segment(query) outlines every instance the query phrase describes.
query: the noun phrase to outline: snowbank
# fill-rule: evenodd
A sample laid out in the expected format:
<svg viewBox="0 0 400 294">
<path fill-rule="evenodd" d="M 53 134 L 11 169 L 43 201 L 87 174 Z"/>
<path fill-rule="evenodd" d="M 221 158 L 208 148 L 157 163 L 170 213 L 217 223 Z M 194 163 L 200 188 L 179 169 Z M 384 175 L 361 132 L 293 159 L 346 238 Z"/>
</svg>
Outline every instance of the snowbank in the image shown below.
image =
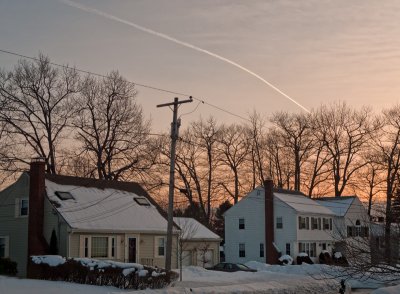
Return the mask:
<svg viewBox="0 0 400 294">
<path fill-rule="evenodd" d="M 396 286 L 387 287 L 378 289 L 370 293 L 373 294 L 396 294 L 400 293 L 400 285 L 396 285 Z"/>
</svg>

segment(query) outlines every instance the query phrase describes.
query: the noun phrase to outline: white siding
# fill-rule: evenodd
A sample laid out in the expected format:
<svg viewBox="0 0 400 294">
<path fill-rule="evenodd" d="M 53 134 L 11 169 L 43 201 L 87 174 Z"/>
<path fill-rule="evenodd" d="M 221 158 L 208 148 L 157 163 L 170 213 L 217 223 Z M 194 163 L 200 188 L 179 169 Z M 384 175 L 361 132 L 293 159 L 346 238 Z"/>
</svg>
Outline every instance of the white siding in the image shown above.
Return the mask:
<svg viewBox="0 0 400 294">
<path fill-rule="evenodd" d="M 291 251 L 291 257 L 293 252 L 294 245 L 293 245 L 296 240 L 297 236 L 297 229 L 296 231 L 297 223 L 297 218 L 296 211 L 292 208 L 280 200 L 274 197 L 274 234 L 275 244 L 279 249 L 283 256 L 286 254 L 286 243 L 290 243 Z M 282 217 L 283 225 L 283 229 L 277 229 L 276 224 L 276 220 L 278 217 Z"/>
<path fill-rule="evenodd" d="M 261 187 L 252 191 L 244 198 L 225 213 L 225 249 L 224 247 L 226 262 L 238 262 L 242 263 L 251 260 L 262 262 L 265 262 L 265 257 L 260 257 L 260 243 L 263 243 L 265 249 L 264 231 L 265 231 L 264 208 L 264 191 Z M 239 243 L 245 244 L 245 250 L 246 256 L 243 258 L 239 256 Z M 245 230 L 239 230 L 239 218 L 245 218 Z"/>
</svg>

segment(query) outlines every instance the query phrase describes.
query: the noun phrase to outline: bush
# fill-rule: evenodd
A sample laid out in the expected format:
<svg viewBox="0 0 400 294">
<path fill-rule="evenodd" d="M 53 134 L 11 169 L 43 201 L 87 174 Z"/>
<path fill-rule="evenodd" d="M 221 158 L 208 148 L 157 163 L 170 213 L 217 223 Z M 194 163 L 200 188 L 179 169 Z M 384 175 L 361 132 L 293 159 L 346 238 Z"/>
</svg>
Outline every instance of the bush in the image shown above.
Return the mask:
<svg viewBox="0 0 400 294">
<path fill-rule="evenodd" d="M 167 272 L 163 269 L 137 265 L 138 267 L 131 267 L 123 266 L 128 264 L 106 261 L 100 261 L 89 259 L 67 259 L 64 263 L 60 263 L 56 266 L 52 266 L 44 262 L 40 263 L 32 261 L 33 256 L 29 262 L 29 277 L 36 279 L 72 282 L 76 283 L 103 286 L 112 286 L 124 289 L 144 289 L 148 288 L 155 289 L 166 287 L 171 282 L 177 280 L 178 276 L 175 272 Z"/>
<path fill-rule="evenodd" d="M 347 266 L 349 265 L 347 260 L 345 256 L 340 252 L 335 252 L 333 256 L 333 260 L 334 264 L 341 266 Z"/>
<path fill-rule="evenodd" d="M 328 265 L 332 264 L 332 258 L 329 253 L 328 251 L 322 251 L 319 256 L 319 263 L 322 264 L 328 264 Z"/>
<path fill-rule="evenodd" d="M 17 263 L 8 258 L 0 258 L 0 275 L 2 275 L 15 276 L 17 273 Z"/>
<path fill-rule="evenodd" d="M 291 256 L 287 255 L 285 255 L 281 256 L 278 260 L 278 264 L 281 265 L 292 265 L 293 263 L 293 258 Z"/>
<path fill-rule="evenodd" d="M 297 256 L 296 261 L 296 262 L 299 266 L 300 265 L 303 263 L 310 264 L 314 264 L 310 257 L 305 253 L 301 253 Z"/>
</svg>

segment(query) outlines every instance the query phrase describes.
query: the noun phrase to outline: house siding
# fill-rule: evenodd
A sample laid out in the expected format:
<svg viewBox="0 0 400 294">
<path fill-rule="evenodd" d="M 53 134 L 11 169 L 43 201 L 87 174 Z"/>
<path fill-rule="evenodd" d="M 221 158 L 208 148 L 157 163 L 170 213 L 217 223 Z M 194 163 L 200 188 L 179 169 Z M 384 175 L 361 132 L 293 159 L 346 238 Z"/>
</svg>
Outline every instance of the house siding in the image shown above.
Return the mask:
<svg viewBox="0 0 400 294">
<path fill-rule="evenodd" d="M 28 217 L 15 217 L 16 209 L 16 198 L 29 198 L 29 176 L 24 173 L 15 183 L 4 190 L 0 194 L 0 204 L 1 202 L 0 211 L 1 222 L 0 231 L 0 236 L 9 236 L 9 258 L 17 263 L 18 276 L 22 277 L 26 276 L 27 255 Z"/>
<path fill-rule="evenodd" d="M 293 256 L 294 252 L 295 245 L 297 238 L 297 215 L 295 210 L 279 199 L 274 197 L 274 237 L 275 243 L 279 250 L 282 255 L 286 255 L 286 244 L 288 243 L 290 244 L 291 256 Z M 278 217 L 281 217 L 283 222 L 283 229 L 278 229 L 276 223 Z"/>
<path fill-rule="evenodd" d="M 185 260 L 181 260 L 183 264 L 188 264 L 196 266 L 204 266 L 197 259 L 197 252 L 202 250 L 204 249 L 213 251 L 212 252 L 212 260 L 209 261 L 210 266 L 212 266 L 220 262 L 219 253 L 219 251 L 220 241 L 196 240 L 193 240 L 189 241 L 185 241 L 182 246 L 182 251 L 190 252 L 190 256 L 184 256 Z"/>
<path fill-rule="evenodd" d="M 136 238 L 137 245 L 136 256 L 136 262 L 151 266 L 155 266 L 163 268 L 165 267 L 165 258 L 155 257 L 155 237 L 166 237 L 166 235 L 158 234 L 132 233 L 126 234 L 104 233 L 69 233 L 70 247 L 70 253 L 69 257 L 84 257 L 82 238 L 87 237 L 99 236 L 108 237 L 117 237 L 117 250 L 116 257 L 112 259 L 123 262 L 128 262 L 128 238 L 132 237 Z M 175 236 L 173 240 L 172 255 L 172 268 L 177 268 L 177 237 Z M 111 258 L 104 258 L 109 260 Z"/>
<path fill-rule="evenodd" d="M 260 188 L 251 192 L 244 198 L 225 213 L 225 244 L 224 248 L 226 261 L 231 262 L 238 262 L 242 263 L 251 260 L 262 262 L 265 262 L 265 251 L 264 253 L 264 257 L 260 257 L 260 243 L 264 244 L 264 252 L 265 250 L 265 230 L 264 207 L 264 190 Z M 239 244 L 245 244 L 245 257 L 239 257 Z M 239 218 L 245 218 L 245 230 L 239 230 Z"/>
</svg>

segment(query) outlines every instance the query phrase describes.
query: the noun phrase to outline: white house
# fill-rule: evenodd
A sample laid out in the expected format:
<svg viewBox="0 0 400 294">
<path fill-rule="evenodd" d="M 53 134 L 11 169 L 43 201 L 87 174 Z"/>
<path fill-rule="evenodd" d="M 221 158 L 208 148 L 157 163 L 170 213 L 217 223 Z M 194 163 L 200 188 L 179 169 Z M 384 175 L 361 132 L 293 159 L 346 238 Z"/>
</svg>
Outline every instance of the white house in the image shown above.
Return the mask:
<svg viewBox="0 0 400 294">
<path fill-rule="evenodd" d="M 364 206 L 357 196 L 341 196 L 339 197 L 323 197 L 316 200 L 318 203 L 331 210 L 335 215 L 333 229 L 333 235 L 335 242 L 335 250 L 341 252 L 346 255 L 348 254 L 352 255 L 352 253 L 348 250 L 357 248 L 359 252 L 363 248 L 360 246 L 370 247 L 370 239 L 369 241 L 371 226 L 370 219 Z"/>
<path fill-rule="evenodd" d="M 272 188 L 273 182 L 267 179 L 263 187 L 258 187 L 247 195 L 224 214 L 225 222 L 225 254 L 227 262 L 246 262 L 252 260 L 273 264 L 277 263 L 279 255 L 288 255 L 295 257 L 301 252 L 306 252 L 315 262 L 322 250 L 332 251 L 334 239 L 332 235 L 334 212 L 301 193 L 292 191 Z"/>
</svg>

